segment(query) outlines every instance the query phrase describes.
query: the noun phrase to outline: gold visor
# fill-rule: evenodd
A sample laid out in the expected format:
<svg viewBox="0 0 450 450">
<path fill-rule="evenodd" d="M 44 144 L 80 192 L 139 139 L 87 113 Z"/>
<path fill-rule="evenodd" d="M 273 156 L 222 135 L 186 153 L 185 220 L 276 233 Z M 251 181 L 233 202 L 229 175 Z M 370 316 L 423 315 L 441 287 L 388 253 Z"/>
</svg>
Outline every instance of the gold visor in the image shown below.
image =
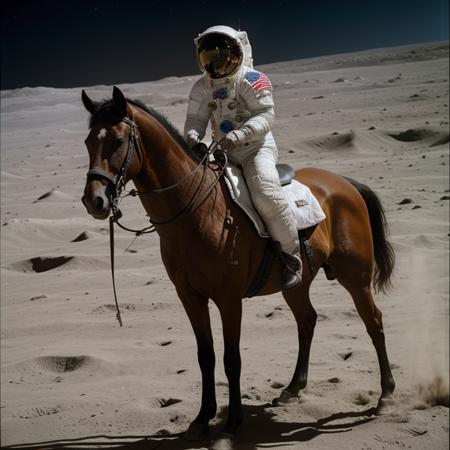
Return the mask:
<svg viewBox="0 0 450 450">
<path fill-rule="evenodd" d="M 201 65 L 209 74 L 213 78 L 221 78 L 230 75 L 238 67 L 240 60 L 240 55 L 235 53 L 230 49 L 215 48 L 208 50 L 201 50 L 199 53 L 199 61 Z"/>
</svg>

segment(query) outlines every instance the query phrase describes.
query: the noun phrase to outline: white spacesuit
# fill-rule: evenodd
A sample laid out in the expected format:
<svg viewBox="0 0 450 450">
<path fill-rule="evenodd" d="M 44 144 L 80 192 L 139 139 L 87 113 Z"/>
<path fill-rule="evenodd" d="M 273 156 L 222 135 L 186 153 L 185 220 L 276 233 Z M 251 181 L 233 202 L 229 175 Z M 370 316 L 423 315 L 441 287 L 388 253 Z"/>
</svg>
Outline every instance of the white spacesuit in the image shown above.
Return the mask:
<svg viewBox="0 0 450 450">
<path fill-rule="evenodd" d="M 253 68 L 252 51 L 245 31 L 238 31 L 226 26 L 214 26 L 199 35 L 194 41 L 197 47 L 197 57 L 199 65 L 204 74 L 193 86 L 190 96 L 184 133 L 187 144 L 192 147 L 204 138 L 207 125 L 211 121 L 212 135 L 214 140 L 219 142 L 232 162 L 242 168 L 254 205 L 263 219 L 272 238 L 280 243 L 285 267 L 283 274 L 283 288 L 288 289 L 297 286 L 300 282 L 300 266 L 298 233 L 294 216 L 289 208 L 280 184 L 276 166 L 278 151 L 271 130 L 274 118 L 274 105 L 272 95 L 272 85 L 266 76 Z"/>
</svg>

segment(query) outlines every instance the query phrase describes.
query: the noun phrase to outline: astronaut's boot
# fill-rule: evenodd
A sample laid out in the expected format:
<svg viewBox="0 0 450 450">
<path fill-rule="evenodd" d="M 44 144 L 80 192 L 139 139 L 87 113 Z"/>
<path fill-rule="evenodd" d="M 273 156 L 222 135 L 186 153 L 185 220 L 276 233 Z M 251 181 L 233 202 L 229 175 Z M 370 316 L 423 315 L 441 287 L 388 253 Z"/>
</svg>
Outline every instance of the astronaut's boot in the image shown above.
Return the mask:
<svg viewBox="0 0 450 450">
<path fill-rule="evenodd" d="M 293 255 L 282 251 L 281 248 L 280 243 L 274 240 L 274 247 L 275 251 L 283 266 L 282 273 L 282 290 L 287 290 L 292 289 L 300 285 L 301 281 L 301 277 L 302 263 L 300 258 L 297 254 Z"/>
<path fill-rule="evenodd" d="M 301 281 L 301 276 L 300 272 L 301 266 L 301 262 L 300 258 L 296 255 L 292 255 L 283 252 L 283 257 L 284 267 L 282 275 L 282 290 L 288 290 L 294 288 L 300 285 Z"/>
</svg>

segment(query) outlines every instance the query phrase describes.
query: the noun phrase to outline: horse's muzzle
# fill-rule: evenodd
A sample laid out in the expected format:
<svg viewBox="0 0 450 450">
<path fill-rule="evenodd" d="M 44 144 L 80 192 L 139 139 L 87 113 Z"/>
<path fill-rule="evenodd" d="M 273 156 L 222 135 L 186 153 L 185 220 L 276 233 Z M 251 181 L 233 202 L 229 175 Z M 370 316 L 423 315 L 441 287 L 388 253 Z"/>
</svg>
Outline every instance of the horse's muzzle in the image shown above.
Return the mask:
<svg viewBox="0 0 450 450">
<path fill-rule="evenodd" d="M 105 189 L 99 188 L 94 190 L 88 189 L 87 185 L 85 191 L 81 200 L 87 211 L 90 215 L 97 219 L 102 220 L 106 219 L 109 215 L 111 210 L 110 206 L 110 202 L 105 192 Z"/>
</svg>

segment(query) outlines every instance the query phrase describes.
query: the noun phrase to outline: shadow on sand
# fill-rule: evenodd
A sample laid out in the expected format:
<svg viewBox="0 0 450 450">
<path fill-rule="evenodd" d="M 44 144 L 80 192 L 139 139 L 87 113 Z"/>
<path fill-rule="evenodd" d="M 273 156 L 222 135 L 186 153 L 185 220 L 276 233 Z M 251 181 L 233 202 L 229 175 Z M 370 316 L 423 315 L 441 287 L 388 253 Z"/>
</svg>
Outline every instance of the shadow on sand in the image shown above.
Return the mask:
<svg viewBox="0 0 450 450">
<path fill-rule="evenodd" d="M 210 439 L 205 441 L 193 442 L 184 440 L 183 433 L 166 433 L 144 436 L 108 436 L 104 435 L 88 436 L 82 438 L 14 445 L 3 447 L 3 449 L 26 450 L 85 449 L 99 448 L 103 450 L 109 449 L 132 450 L 149 450 L 153 449 L 164 450 L 215 449 L 213 448 L 240 450 L 254 450 L 258 448 L 277 448 L 302 442 L 309 441 L 322 434 L 350 432 L 352 428 L 369 422 L 375 419 L 374 415 L 375 407 L 361 411 L 339 412 L 312 422 L 285 422 L 277 421 L 276 407 L 271 404 L 245 406 L 245 424 L 239 432 L 239 437 L 234 441 L 225 438 L 220 432 L 220 424 L 211 426 Z M 223 409 L 218 416 L 222 418 L 226 416 L 226 409 Z"/>
</svg>

